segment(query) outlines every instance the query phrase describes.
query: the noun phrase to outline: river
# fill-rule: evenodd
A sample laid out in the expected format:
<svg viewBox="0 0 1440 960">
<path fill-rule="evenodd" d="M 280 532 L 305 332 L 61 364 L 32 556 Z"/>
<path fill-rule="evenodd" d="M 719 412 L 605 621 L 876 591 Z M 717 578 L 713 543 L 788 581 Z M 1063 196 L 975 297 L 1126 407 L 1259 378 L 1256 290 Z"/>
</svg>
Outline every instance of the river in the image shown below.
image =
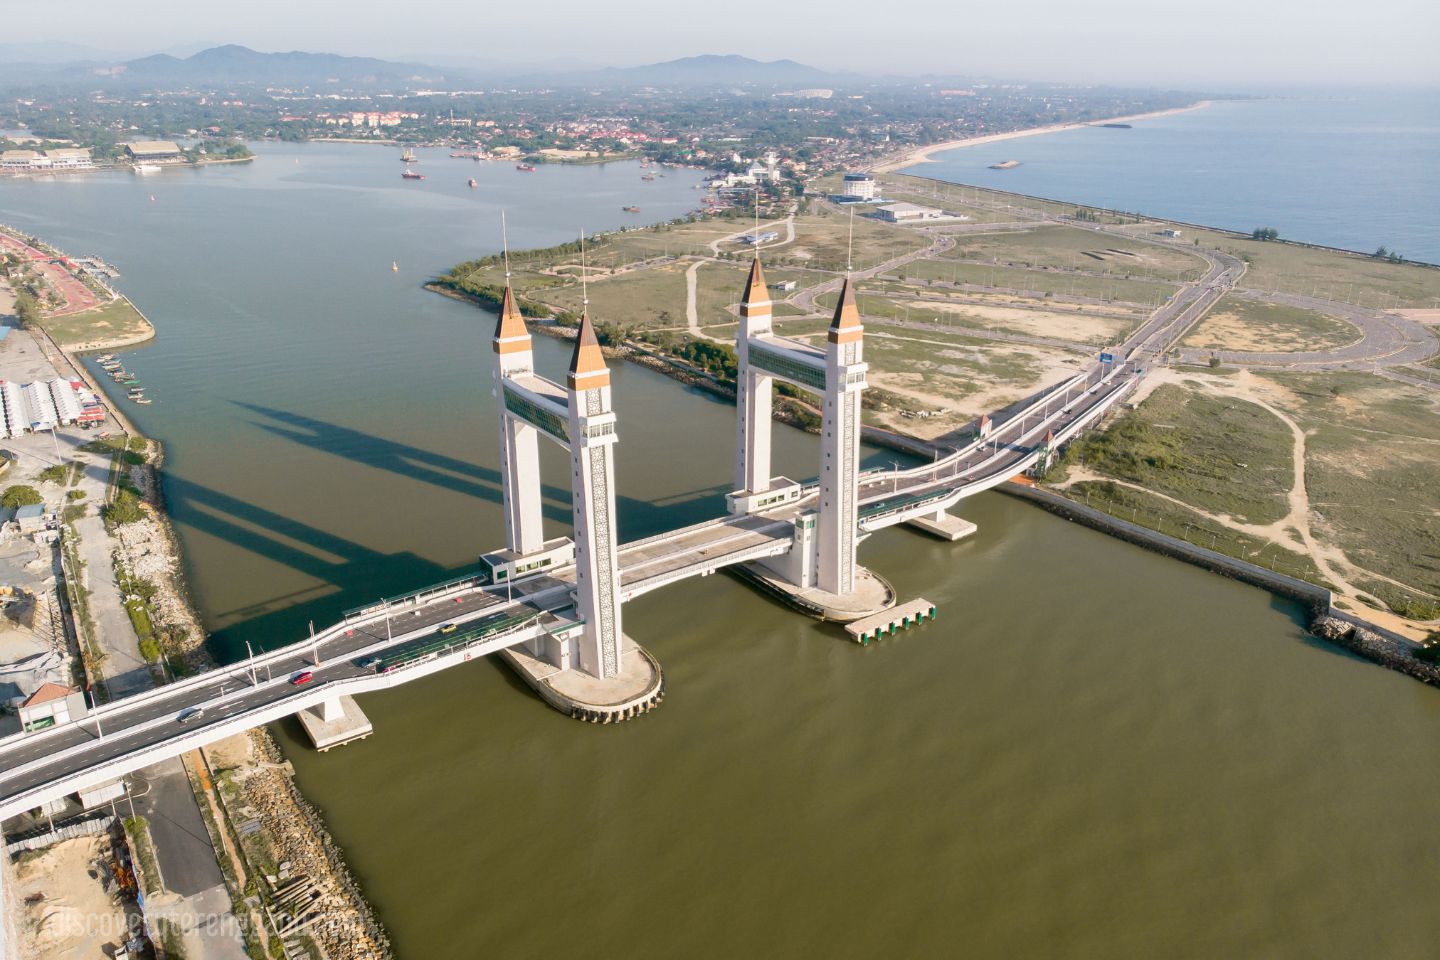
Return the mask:
<svg viewBox="0 0 1440 960">
<path fill-rule="evenodd" d="M 656 713 L 616 727 L 582 726 L 547 708 L 496 662 L 477 662 L 362 701 L 377 730 L 370 740 L 319 756 L 285 723 L 275 730 L 404 956 L 437 960 L 480 956 L 711 957 L 1002 957 L 1431 956 L 1440 920 L 1422 901 L 1436 868 L 1440 766 L 1424 743 L 1440 728 L 1436 691 L 1313 642 L 1293 604 L 1107 538 L 998 493 L 964 504 L 980 533 L 956 546 L 897 529 L 870 538 L 860 557 L 909 596 L 936 602 L 939 621 L 864 649 L 721 575 L 672 586 L 626 606 L 626 630 L 660 658 L 669 696 Z M 0 181 L 0 217 L 76 253 L 100 254 L 125 272 L 120 284 L 158 325 L 158 341 L 125 355 L 156 401 L 133 415 L 168 447 L 166 490 L 217 655 L 290 640 L 343 607 L 457 574 L 501 539 L 488 313 L 420 290 L 429 274 L 497 247 L 496 210 L 509 209 L 515 246 L 550 243 L 623 222 L 620 204 L 636 201 L 657 218 L 689 209 L 693 173 L 642 185 L 634 165 L 514 170 L 426 155 L 424 183 L 401 183 L 393 154 L 370 147 L 260 145 L 256 164 L 138 178 L 110 175 L 54 182 Z M 732 466 L 733 408 L 642 368 L 616 368 L 620 532 L 625 539 L 720 513 Z M 813 476 L 814 438 L 778 428 L 777 471 Z M 546 447 L 546 515 L 558 533 L 569 519 L 564 464 Z M 564 368 L 566 345 L 537 337 L 538 363 L 554 376 Z"/>
</svg>

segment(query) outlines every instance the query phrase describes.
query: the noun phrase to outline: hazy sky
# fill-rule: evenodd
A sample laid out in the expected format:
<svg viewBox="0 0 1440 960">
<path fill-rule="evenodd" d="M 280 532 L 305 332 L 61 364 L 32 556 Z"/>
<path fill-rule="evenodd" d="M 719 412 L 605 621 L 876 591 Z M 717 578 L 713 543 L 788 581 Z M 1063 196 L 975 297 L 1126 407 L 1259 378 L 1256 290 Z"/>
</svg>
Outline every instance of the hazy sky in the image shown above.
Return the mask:
<svg viewBox="0 0 1440 960">
<path fill-rule="evenodd" d="M 249 0 L 242 4 L 117 3 L 112 0 L 2 3 L 5 42 L 68 41 L 113 50 L 149 52 L 201 42 L 239 43 L 263 50 L 301 49 L 396 58 L 460 58 L 518 64 L 574 59 L 597 65 L 629 65 L 703 53 L 738 53 L 764 59 L 787 57 L 827 69 L 848 68 L 867 73 L 940 72 L 1058 80 L 1188 85 L 1299 84 L 1373 84 L 1440 85 L 1440 1 L 1386 0 L 1375 2 L 1304 0 L 919 0 L 891 5 L 851 0 L 798 4 L 683 3 L 643 0 L 597 3 L 592 0 L 434 0 L 416 5 L 335 0 Z"/>
</svg>

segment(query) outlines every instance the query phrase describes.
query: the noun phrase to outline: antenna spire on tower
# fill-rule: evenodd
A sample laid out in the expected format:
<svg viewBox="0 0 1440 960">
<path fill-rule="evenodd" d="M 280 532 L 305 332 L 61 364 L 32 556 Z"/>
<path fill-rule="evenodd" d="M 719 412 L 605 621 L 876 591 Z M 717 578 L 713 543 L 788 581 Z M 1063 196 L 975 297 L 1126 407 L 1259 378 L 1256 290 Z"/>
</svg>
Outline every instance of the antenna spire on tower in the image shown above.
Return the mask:
<svg viewBox="0 0 1440 960">
<path fill-rule="evenodd" d="M 848 276 L 853 270 L 853 206 L 851 206 L 849 212 L 849 216 L 847 246 L 847 264 L 846 271 Z"/>
<path fill-rule="evenodd" d="M 757 185 L 754 189 L 754 222 L 753 245 L 755 249 L 755 256 L 758 260 L 760 239 L 759 234 L 759 190 Z"/>
<path fill-rule="evenodd" d="M 508 250 L 508 229 L 506 219 L 506 213 L 503 209 L 501 213 L 502 219 L 502 245 L 504 265 L 504 274 L 507 285 L 510 281 L 511 276 L 510 265 Z"/>
<path fill-rule="evenodd" d="M 582 263 L 581 277 L 582 289 L 582 311 L 588 308 L 588 267 L 586 255 L 585 237 L 583 229 L 579 235 L 580 250 Z"/>
</svg>

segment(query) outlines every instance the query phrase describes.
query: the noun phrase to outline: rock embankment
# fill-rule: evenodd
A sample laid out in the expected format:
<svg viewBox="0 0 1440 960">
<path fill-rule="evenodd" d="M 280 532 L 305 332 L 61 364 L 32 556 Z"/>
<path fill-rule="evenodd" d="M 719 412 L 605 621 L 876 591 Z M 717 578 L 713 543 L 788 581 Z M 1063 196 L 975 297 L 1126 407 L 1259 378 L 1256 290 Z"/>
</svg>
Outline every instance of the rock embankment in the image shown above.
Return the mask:
<svg viewBox="0 0 1440 960">
<path fill-rule="evenodd" d="M 307 904 L 306 911 L 320 914 L 318 919 L 306 925 L 305 933 L 319 944 L 328 960 L 381 960 L 392 956 L 389 941 L 345 863 L 340 851 L 311 805 L 299 793 L 278 746 L 264 730 L 249 731 L 253 761 L 243 770 L 242 783 L 246 804 L 252 809 L 273 843 L 277 862 L 285 865 L 280 880 L 305 876 L 319 895 Z"/>
<path fill-rule="evenodd" d="M 1309 629 L 1312 634 L 1367 659 L 1432 685 L 1440 686 L 1440 666 L 1420 658 L 1417 653 L 1423 648 L 1400 639 L 1386 636 L 1366 628 L 1332 616 L 1320 616 L 1313 621 Z"/>
</svg>

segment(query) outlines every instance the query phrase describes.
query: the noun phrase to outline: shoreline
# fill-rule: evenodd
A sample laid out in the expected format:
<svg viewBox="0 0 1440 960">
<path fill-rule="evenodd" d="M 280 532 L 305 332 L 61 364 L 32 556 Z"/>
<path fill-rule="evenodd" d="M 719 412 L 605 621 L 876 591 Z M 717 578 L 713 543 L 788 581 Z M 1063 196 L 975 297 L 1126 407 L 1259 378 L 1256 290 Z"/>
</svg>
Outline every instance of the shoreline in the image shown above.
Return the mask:
<svg viewBox="0 0 1440 960">
<path fill-rule="evenodd" d="M 987 134 L 929 145 L 908 150 L 894 159 L 885 161 L 870 168 L 873 173 L 893 173 L 914 165 L 937 162 L 931 155 L 952 150 L 1033 136 L 1050 134 L 1111 123 L 1128 123 L 1187 113 L 1207 108 L 1214 103 L 1210 100 L 1202 100 L 1185 106 L 1150 112 L 1085 121 L 1076 121 L 993 134 Z"/>
<path fill-rule="evenodd" d="M 156 627 L 181 633 L 178 641 L 165 648 L 163 656 L 172 663 L 179 661 L 187 672 L 215 669 L 219 666 L 208 647 L 209 638 L 189 585 L 181 543 L 166 506 L 162 482 L 167 450 L 162 440 L 148 438 L 147 462 L 128 468 L 148 508 L 140 521 L 117 528 L 112 537 L 129 553 L 136 575 L 142 575 L 158 586 L 152 609 Z M 332 941 L 327 945 L 336 957 L 348 945 L 360 958 L 393 957 L 389 936 L 317 808 L 306 799 L 291 774 L 276 788 L 276 805 L 263 820 L 276 844 L 284 839 L 308 849 L 316 880 L 324 884 L 356 925 L 344 943 Z M 66 365 L 100 397 L 117 428 L 129 437 L 145 437 L 81 362 L 79 354 L 144 343 L 158 336 L 154 324 L 131 302 L 148 327 L 147 334 L 64 347 L 40 324 L 32 332 L 42 352 L 58 372 Z M 248 730 L 246 735 L 269 762 L 284 754 L 268 726 Z M 221 829 L 235 834 L 227 812 Z M 217 743 L 201 749 L 207 763 Z M 225 855 L 217 848 L 217 860 Z"/>
</svg>

